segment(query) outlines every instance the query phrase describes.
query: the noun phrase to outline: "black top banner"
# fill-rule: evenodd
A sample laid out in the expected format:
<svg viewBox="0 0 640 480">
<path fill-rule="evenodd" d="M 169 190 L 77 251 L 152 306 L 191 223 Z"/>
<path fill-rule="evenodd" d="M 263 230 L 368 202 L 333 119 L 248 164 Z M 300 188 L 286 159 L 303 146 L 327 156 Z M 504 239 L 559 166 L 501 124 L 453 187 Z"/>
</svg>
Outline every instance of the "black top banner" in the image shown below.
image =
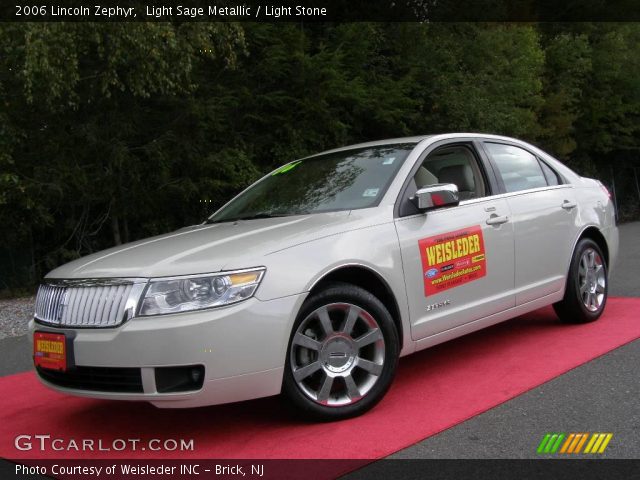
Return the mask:
<svg viewBox="0 0 640 480">
<path fill-rule="evenodd" d="M 14 0 L 0 5 L 0 21 L 9 22 L 187 22 L 195 21 L 208 22 L 319 22 L 347 22 L 370 21 L 395 22 L 409 21 L 432 22 L 571 22 L 640 21 L 640 3 L 636 0 L 450 0 L 183 0 L 163 0 L 149 1 L 125 0 Z"/>
</svg>

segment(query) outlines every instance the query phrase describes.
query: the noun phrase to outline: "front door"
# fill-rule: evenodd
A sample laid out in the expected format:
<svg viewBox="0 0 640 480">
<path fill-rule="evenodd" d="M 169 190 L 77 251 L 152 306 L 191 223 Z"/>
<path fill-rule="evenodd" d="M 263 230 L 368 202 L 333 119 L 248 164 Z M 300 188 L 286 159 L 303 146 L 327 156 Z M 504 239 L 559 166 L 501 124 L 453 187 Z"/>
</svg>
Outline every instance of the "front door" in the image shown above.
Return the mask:
<svg viewBox="0 0 640 480">
<path fill-rule="evenodd" d="M 482 166 L 472 144 L 442 147 L 429 154 L 415 174 L 416 188 L 423 187 L 419 183 L 425 179 L 439 183 L 456 183 L 462 199 L 460 205 L 401 217 L 394 220 L 399 239 L 411 320 L 412 339 L 421 339 L 503 311 L 515 306 L 514 283 L 514 235 L 509 206 L 506 200 L 492 195 Z"/>
</svg>

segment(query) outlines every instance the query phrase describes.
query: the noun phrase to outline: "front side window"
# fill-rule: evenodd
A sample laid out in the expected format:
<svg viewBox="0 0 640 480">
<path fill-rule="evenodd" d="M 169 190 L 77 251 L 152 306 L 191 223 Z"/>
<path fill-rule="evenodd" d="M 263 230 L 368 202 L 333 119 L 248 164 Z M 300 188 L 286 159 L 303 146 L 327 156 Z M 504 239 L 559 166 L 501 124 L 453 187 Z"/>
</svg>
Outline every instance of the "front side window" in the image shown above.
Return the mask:
<svg viewBox="0 0 640 480">
<path fill-rule="evenodd" d="M 414 176 L 417 189 L 433 184 L 453 183 L 457 186 L 460 200 L 466 200 L 486 196 L 485 184 L 476 157 L 470 148 L 465 145 L 453 145 L 439 148 L 428 155 Z"/>
<path fill-rule="evenodd" d="M 292 162 L 276 170 L 241 194 L 208 219 L 208 223 L 226 222 L 242 219 L 273 217 L 365 208 L 377 206 L 406 158 L 415 146 L 415 143 L 404 143 L 354 149 L 316 156 Z"/>
<path fill-rule="evenodd" d="M 505 187 L 506 192 L 513 192 L 549 186 L 538 159 L 533 155 L 524 149 L 510 145 L 486 142 L 485 145 L 488 153 L 492 158 Z"/>
</svg>

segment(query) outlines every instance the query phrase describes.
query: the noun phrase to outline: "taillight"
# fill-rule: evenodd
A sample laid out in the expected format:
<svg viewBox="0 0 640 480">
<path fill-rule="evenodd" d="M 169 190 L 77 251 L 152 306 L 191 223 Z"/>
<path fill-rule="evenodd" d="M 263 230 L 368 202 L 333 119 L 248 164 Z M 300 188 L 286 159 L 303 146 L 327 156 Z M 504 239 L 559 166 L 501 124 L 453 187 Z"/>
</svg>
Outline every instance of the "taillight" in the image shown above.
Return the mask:
<svg viewBox="0 0 640 480">
<path fill-rule="evenodd" d="M 608 197 L 610 199 L 612 199 L 612 196 L 609 190 L 608 189 L 602 182 L 598 181 L 600 187 L 603 191 Z"/>
</svg>

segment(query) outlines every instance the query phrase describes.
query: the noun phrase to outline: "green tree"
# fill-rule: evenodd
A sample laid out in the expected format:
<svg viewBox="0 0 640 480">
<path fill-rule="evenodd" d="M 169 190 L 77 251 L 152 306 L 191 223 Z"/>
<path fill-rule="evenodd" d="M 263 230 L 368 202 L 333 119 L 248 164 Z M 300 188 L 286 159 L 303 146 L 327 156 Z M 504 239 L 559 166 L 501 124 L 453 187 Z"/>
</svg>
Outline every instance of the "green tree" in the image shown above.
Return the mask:
<svg viewBox="0 0 640 480">
<path fill-rule="evenodd" d="M 33 282 L 45 271 L 71 258 L 118 243 L 160 233 L 198 221 L 269 169 L 288 161 L 326 149 L 374 139 L 450 131 L 476 131 L 512 135 L 538 143 L 584 175 L 611 178 L 614 164 L 622 177 L 617 180 L 620 201 L 634 213 L 632 166 L 638 165 L 640 98 L 640 27 L 634 24 L 551 24 L 403 23 L 244 23 L 241 28 L 234 23 L 0 24 L 0 239 L 0 289 L 10 284 Z"/>
<path fill-rule="evenodd" d="M 550 34 L 545 46 L 545 69 L 543 78 L 544 88 L 544 104 L 540 112 L 541 142 L 560 159 L 566 160 L 577 149 L 576 132 L 576 122 L 582 112 L 583 91 L 588 84 L 592 73 L 592 51 L 588 36 L 582 33 L 562 32 Z"/>
<path fill-rule="evenodd" d="M 544 55 L 539 42 L 539 35 L 534 27 L 525 25 L 469 24 L 444 24 L 427 25 L 422 35 L 415 37 L 420 44 L 415 86 L 419 88 L 414 94 L 422 98 L 424 113 L 422 120 L 423 131 L 477 131 L 513 135 L 532 140 L 540 133 L 536 114 L 542 102 L 542 74 Z"/>
<path fill-rule="evenodd" d="M 0 181 L 3 186 L 0 233 L 21 249 L 29 244 L 43 264 L 35 266 L 40 272 L 69 258 L 143 234 L 172 227 L 174 222 L 163 220 L 164 190 L 181 181 L 182 142 L 175 137 L 174 129 L 183 116 L 182 105 L 196 88 L 194 71 L 204 62 L 216 62 L 220 69 L 232 67 L 243 48 L 243 30 L 235 24 L 206 24 L 202 23 L 95 24 L 73 23 L 69 24 L 5 24 L 0 27 L 0 92 L 4 106 L 0 122 Z M 145 220 L 152 215 L 161 220 L 152 227 Z M 111 238 L 104 235 L 106 226 L 110 227 Z"/>
</svg>

